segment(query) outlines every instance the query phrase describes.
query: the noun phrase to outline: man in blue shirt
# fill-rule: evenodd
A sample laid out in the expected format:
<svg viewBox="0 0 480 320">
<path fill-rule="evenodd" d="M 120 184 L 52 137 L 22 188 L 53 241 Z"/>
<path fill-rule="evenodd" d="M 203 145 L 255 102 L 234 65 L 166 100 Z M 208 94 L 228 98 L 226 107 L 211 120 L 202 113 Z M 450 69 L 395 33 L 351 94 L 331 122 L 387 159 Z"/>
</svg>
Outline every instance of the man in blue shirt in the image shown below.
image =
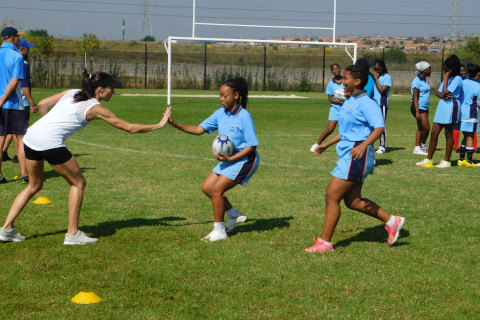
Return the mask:
<svg viewBox="0 0 480 320">
<path fill-rule="evenodd" d="M 19 53 L 19 36 L 24 32 L 18 32 L 14 27 L 6 27 L 1 31 L 1 35 L 3 42 L 0 51 L 0 108 L 2 109 L 0 115 L 0 145 L 4 145 L 5 136 L 10 133 L 15 134 L 18 142 L 18 156 L 21 168 L 22 176 L 26 176 L 25 163 L 25 159 L 22 140 L 27 128 L 26 123 L 25 109 L 21 97 L 20 81 L 24 78 L 23 69 L 24 59 Z M 1 170 L 1 156 L 0 159 L 0 183 L 6 183 L 10 181 L 3 176 Z"/>
<path fill-rule="evenodd" d="M 34 44 L 30 43 L 25 39 L 20 39 L 19 44 L 19 52 L 24 59 L 24 77 L 20 83 L 21 91 L 21 96 L 23 104 L 25 108 L 26 121 L 26 125 L 28 128 L 30 117 L 30 107 L 32 108 L 32 112 L 37 112 L 38 110 L 37 106 L 31 94 L 30 70 L 30 66 L 28 60 L 30 48 L 34 47 Z M 3 162 L 9 159 L 7 151 L 10 143 L 13 139 L 13 134 L 9 134 L 6 138 L 6 140 L 3 146 Z M 15 155 L 12 161 L 18 163 L 18 143 L 16 138 L 14 142 L 15 146 Z M 28 184 L 28 176 L 22 175 L 21 180 L 21 184 Z"/>
</svg>

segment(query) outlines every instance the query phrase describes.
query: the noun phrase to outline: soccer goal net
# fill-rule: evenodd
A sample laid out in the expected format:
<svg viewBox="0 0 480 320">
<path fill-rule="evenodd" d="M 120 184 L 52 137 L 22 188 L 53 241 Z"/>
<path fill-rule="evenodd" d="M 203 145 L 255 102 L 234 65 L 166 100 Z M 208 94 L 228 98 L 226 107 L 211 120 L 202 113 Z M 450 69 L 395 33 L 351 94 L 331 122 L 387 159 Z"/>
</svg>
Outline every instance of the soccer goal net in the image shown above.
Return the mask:
<svg viewBox="0 0 480 320">
<path fill-rule="evenodd" d="M 207 89 L 214 88 L 227 79 L 239 75 L 244 77 L 248 80 L 250 88 L 254 90 L 283 90 L 306 91 L 321 88 L 325 85 L 325 77 L 330 78 L 329 71 L 325 75 L 325 65 L 328 70 L 331 63 L 338 63 L 349 64 L 357 60 L 357 44 L 336 41 L 336 0 L 333 0 L 333 20 L 331 26 L 266 25 L 258 24 L 240 24 L 211 22 L 207 21 L 199 22 L 196 15 L 196 0 L 193 0 L 192 29 L 192 36 L 188 37 L 170 36 L 164 42 L 168 57 L 167 72 L 167 104 L 171 103 L 172 88 L 176 83 L 176 78 L 190 79 L 192 87 L 198 88 L 200 82 L 202 88 Z M 196 26 L 207 26 L 217 28 L 227 28 L 255 30 L 268 28 L 278 30 L 322 30 L 330 31 L 332 41 L 323 41 L 313 37 L 277 37 L 272 39 L 221 37 L 201 37 L 197 36 Z M 188 64 L 188 62 L 196 59 L 196 63 Z M 203 63 L 197 62 L 203 58 Z M 171 60 L 175 56 L 175 63 Z"/>
</svg>

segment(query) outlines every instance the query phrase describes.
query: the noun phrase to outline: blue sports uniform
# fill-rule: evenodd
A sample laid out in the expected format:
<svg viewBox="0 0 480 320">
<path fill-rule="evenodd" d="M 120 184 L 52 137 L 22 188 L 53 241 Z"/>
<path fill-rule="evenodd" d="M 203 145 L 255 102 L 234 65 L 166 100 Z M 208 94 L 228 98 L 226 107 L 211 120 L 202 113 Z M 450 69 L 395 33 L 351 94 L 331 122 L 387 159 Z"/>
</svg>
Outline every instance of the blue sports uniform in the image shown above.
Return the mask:
<svg viewBox="0 0 480 320">
<path fill-rule="evenodd" d="M 464 99 L 462 104 L 460 108 L 460 117 L 461 121 L 459 130 L 465 132 L 478 132 L 478 97 L 480 97 L 480 84 L 478 80 L 466 79 L 463 82 L 463 87 Z"/>
<path fill-rule="evenodd" d="M 14 44 L 7 42 L 3 42 L 1 46 L 0 55 L 0 97 L 4 93 L 12 78 L 17 78 L 22 80 L 24 76 L 24 58 L 20 55 L 19 50 Z M 4 104 L 2 108 L 12 110 L 24 110 L 23 104 L 21 101 L 21 91 L 20 86 L 17 86 L 15 93 L 10 96 Z"/>
<path fill-rule="evenodd" d="M 30 88 L 31 90 L 30 73 L 30 67 L 29 63 L 25 60 L 24 59 L 23 77 L 22 81 L 20 83 L 21 88 Z M 23 91 L 22 90 L 21 94 L 23 105 L 25 106 L 26 110 L 30 105 L 29 101 L 23 93 Z"/>
<path fill-rule="evenodd" d="M 19 84 L 13 93 L 4 103 L 0 111 L 0 135 L 6 135 L 11 133 L 21 135 L 25 134 L 28 126 L 26 117 L 25 108 L 22 101 L 21 94 L 22 90 Z M 2 96 L 11 80 L 15 78 L 22 80 L 24 76 L 23 74 L 24 58 L 20 55 L 19 50 L 14 44 L 7 42 L 3 42 L 0 51 L 0 96 Z"/>
<path fill-rule="evenodd" d="M 338 121 L 339 117 L 339 114 L 342 104 L 338 104 L 332 103 L 331 104 L 328 121 Z M 336 90 L 339 89 L 344 89 L 344 86 L 342 81 L 340 84 L 335 81 L 334 77 L 328 84 L 326 90 L 326 94 L 329 95 L 334 95 Z"/>
<path fill-rule="evenodd" d="M 371 98 L 372 100 L 374 97 L 374 93 L 375 81 L 371 75 L 369 73 L 368 77 L 368 81 L 364 88 L 364 89 L 367 93 L 367 96 Z"/>
<path fill-rule="evenodd" d="M 334 176 L 344 180 L 355 181 L 363 181 L 369 174 L 373 173 L 374 165 L 374 161 L 373 144 L 369 145 L 361 159 L 353 160 L 351 156 L 352 149 L 360 144 L 367 139 L 375 128 L 385 127 L 382 114 L 375 101 L 368 97 L 365 90 L 353 95 L 345 101 L 340 111 L 339 130 L 340 140 L 336 147 L 338 155 L 338 160 L 335 169 L 330 173 Z"/>
<path fill-rule="evenodd" d="M 380 106 L 384 106 L 388 108 L 388 98 L 390 89 L 392 85 L 392 80 L 391 76 L 387 73 L 385 72 L 378 77 L 378 81 L 382 87 L 383 86 L 385 85 L 389 87 L 388 88 L 385 94 L 381 95 L 379 91 L 378 90 L 376 85 L 374 85 L 374 99 L 377 103 Z"/>
<path fill-rule="evenodd" d="M 418 106 L 420 110 L 423 110 L 428 111 L 429 109 L 429 98 L 431 89 L 426 79 L 423 79 L 418 75 L 412 82 L 411 86 L 412 102 L 413 109 L 415 109 L 413 105 L 413 92 L 414 88 L 419 90 L 418 95 Z"/>
<path fill-rule="evenodd" d="M 456 123 L 459 118 L 459 107 L 463 102 L 463 90 L 462 77 L 458 76 L 448 78 L 448 83 L 447 90 L 452 93 L 452 99 L 441 99 L 438 104 L 434 119 L 434 123 L 443 124 L 449 124 Z M 439 87 L 438 91 L 443 93 L 443 81 Z"/>
<path fill-rule="evenodd" d="M 253 119 L 246 109 L 241 106 L 237 106 L 231 113 L 222 107 L 217 110 L 199 125 L 210 134 L 218 129 L 219 135 L 227 135 L 232 141 L 235 147 L 233 155 L 247 147 L 257 147 L 259 143 L 256 136 Z M 255 152 L 233 162 L 220 162 L 212 171 L 219 175 L 223 175 L 239 184 L 245 186 L 258 167 L 260 159 L 257 150 Z"/>
</svg>

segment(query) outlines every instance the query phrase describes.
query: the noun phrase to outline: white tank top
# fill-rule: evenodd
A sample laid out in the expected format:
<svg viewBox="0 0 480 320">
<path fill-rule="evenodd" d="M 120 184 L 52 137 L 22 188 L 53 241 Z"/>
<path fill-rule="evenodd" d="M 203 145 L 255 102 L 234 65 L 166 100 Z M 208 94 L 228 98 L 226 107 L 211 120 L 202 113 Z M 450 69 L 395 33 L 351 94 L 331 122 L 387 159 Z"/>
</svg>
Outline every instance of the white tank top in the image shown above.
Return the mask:
<svg viewBox="0 0 480 320">
<path fill-rule="evenodd" d="M 23 139 L 24 144 L 30 148 L 37 151 L 43 151 L 55 148 L 65 147 L 65 141 L 69 136 L 83 128 L 89 123 L 86 119 L 87 112 L 94 106 L 100 104 L 98 100 L 94 98 L 74 104 L 73 97 L 80 90 L 75 89 L 67 92 L 48 113 L 33 124 L 27 131 Z"/>
</svg>

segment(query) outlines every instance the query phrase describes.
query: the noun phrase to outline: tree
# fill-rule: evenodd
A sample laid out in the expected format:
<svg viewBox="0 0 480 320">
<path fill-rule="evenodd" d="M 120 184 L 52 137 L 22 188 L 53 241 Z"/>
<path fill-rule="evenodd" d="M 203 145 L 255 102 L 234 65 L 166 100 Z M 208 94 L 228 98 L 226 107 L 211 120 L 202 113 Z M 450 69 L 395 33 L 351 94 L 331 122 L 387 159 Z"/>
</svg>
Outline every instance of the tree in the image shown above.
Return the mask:
<svg viewBox="0 0 480 320">
<path fill-rule="evenodd" d="M 406 62 L 407 58 L 405 53 L 400 49 L 396 48 L 394 48 L 385 52 L 385 60 L 389 60 L 388 61 L 401 63 Z"/>
<path fill-rule="evenodd" d="M 87 55 L 92 65 L 93 70 L 95 70 L 95 65 L 94 56 L 96 52 L 100 49 L 100 41 L 95 34 L 91 33 L 85 34 L 87 33 L 83 33 L 81 40 L 76 42 L 77 48 L 77 55 L 80 56 Z"/>
<path fill-rule="evenodd" d="M 155 40 L 155 38 L 154 37 L 150 35 L 146 35 L 142 40 L 141 38 L 141 41 L 150 42 L 154 42 Z"/>
<path fill-rule="evenodd" d="M 480 38 L 476 37 L 472 37 L 467 39 L 467 41 L 464 45 L 457 47 L 455 51 L 461 60 L 467 60 L 471 61 L 480 59 Z"/>
<path fill-rule="evenodd" d="M 31 49 L 31 55 L 37 55 L 41 57 L 50 58 L 54 56 L 54 38 L 51 34 L 50 36 L 47 31 L 42 29 L 43 30 L 27 30 L 27 31 L 24 37 L 28 42 L 32 43 L 36 46 Z"/>
</svg>

